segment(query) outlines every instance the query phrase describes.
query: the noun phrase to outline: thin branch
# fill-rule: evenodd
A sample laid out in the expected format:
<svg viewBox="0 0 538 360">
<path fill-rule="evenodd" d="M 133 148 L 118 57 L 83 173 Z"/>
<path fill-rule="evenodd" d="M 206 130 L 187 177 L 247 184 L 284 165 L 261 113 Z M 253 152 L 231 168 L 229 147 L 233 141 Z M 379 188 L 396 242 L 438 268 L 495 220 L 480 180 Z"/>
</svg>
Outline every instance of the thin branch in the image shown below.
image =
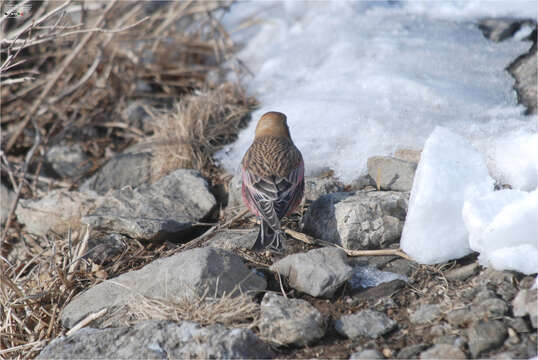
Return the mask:
<svg viewBox="0 0 538 360">
<path fill-rule="evenodd" d="M 105 308 L 95 313 L 90 314 L 85 318 L 78 323 L 66 333 L 66 337 L 71 335 L 75 332 L 88 325 L 88 324 L 104 315 L 108 310 L 109 309 Z"/>
<path fill-rule="evenodd" d="M 32 0 L 26 0 L 16 5 L 11 9 L 7 10 L 6 13 L 9 14 L 12 12 L 17 10 L 25 6 Z M 6 15 L 5 15 L 0 18 L 0 24 L 6 19 L 10 16 Z"/>
<path fill-rule="evenodd" d="M 6 354 L 12 352 L 17 351 L 38 345 L 42 345 L 46 343 L 49 340 L 39 340 L 33 342 L 17 346 L 5 349 L 6 350 L 0 350 L 0 355 Z"/>
<path fill-rule="evenodd" d="M 12 172 L 10 164 L 3 150 L 0 150 L 0 156 L 1 160 L 5 163 L 4 167 L 6 170 L 8 174 L 8 176 L 12 185 L 13 189 L 17 189 L 18 187 L 18 185 Z"/>
<path fill-rule="evenodd" d="M 24 181 L 20 180 L 15 196 L 10 208 L 7 219 L 5 223 L 5 227 L 0 240 L 0 248 L 1 248 L 6 238 L 11 222 L 14 213 L 18 204 Z M 22 173 L 24 177 L 27 172 L 30 163 L 33 158 L 35 152 L 41 143 L 41 137 L 38 125 L 37 124 L 36 120 L 33 116 L 31 119 L 34 127 L 35 135 L 35 139 L 34 144 L 28 153 L 27 153 L 25 161 L 22 168 Z"/>
<path fill-rule="evenodd" d="M 68 0 L 57 8 L 48 13 L 44 15 L 36 21 L 32 21 L 31 23 L 26 26 L 21 28 L 22 29 L 17 30 L 13 33 L 7 35 L 6 38 L 17 38 L 24 33 L 31 29 L 31 28 L 40 24 L 57 13 L 62 10 L 69 5 L 72 1 L 73 0 Z M 3 17 L 1 20 L 0 18 L 0 24 L 4 19 Z M 21 4 L 21 5 L 25 3 L 26 3 L 26 1 L 22 3 Z"/>
<path fill-rule="evenodd" d="M 285 229 L 286 233 L 296 239 L 304 242 L 308 244 L 326 246 L 330 246 L 339 248 L 345 251 L 348 256 L 383 256 L 390 255 L 399 256 L 408 260 L 415 261 L 400 249 L 390 249 L 368 250 L 352 250 L 346 249 L 336 244 L 314 238 L 302 233 L 289 229 Z"/>
<path fill-rule="evenodd" d="M 101 62 L 103 58 L 103 52 L 99 48 L 98 53 L 91 66 L 78 82 L 62 92 L 62 93 L 55 97 L 50 98 L 48 102 L 49 104 L 53 104 L 62 98 L 74 92 L 88 80 L 93 74 Z"/>
<path fill-rule="evenodd" d="M 26 44 L 13 48 L 13 50 L 18 50 L 26 48 L 49 41 L 55 40 L 60 38 L 79 34 L 92 32 L 109 33 L 117 33 L 125 31 L 137 26 L 141 23 L 150 18 L 146 17 L 133 24 L 117 29 L 106 29 L 98 28 L 88 29 L 84 29 L 52 35 L 46 38 L 40 39 L 32 39 Z M 2 40 L 6 43 L 10 43 L 14 44 L 18 42 L 22 42 L 22 40 Z"/>
</svg>

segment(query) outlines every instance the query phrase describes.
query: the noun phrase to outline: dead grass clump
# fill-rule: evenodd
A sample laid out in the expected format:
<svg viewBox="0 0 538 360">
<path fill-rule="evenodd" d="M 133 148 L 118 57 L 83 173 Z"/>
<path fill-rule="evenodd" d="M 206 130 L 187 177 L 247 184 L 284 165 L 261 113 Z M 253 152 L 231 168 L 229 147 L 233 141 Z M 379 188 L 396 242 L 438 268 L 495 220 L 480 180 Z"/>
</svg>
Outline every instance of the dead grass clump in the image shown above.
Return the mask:
<svg viewBox="0 0 538 360">
<path fill-rule="evenodd" d="M 198 296 L 184 297 L 178 298 L 174 301 L 155 299 L 141 296 L 137 297 L 135 301 L 129 305 L 129 311 L 131 316 L 138 320 L 148 320 L 152 319 L 157 320 L 190 321 L 198 323 L 202 325 L 221 324 L 228 326 L 239 326 L 249 323 L 251 327 L 256 325 L 259 314 L 259 305 L 249 296 L 245 294 L 241 294 L 237 296 L 233 294 L 226 294 L 221 297 L 211 297 L 207 289 L 202 295 Z"/>
<path fill-rule="evenodd" d="M 109 157 L 151 134 L 152 130 L 140 126 L 125 118 L 124 111 L 131 102 L 144 100 L 155 106 L 168 107 L 181 97 L 207 87 L 207 74 L 233 58 L 234 45 L 218 20 L 231 1 L 204 1 L 170 2 L 120 1 L 106 2 L 32 2 L 28 18 L 0 18 L 0 74 L 2 85 L 0 89 L 2 178 L 9 176 L 11 186 L 16 190 L 19 183 L 23 184 L 20 194 L 23 198 L 35 196 L 35 189 L 41 187 L 58 186 L 58 180 L 42 176 L 43 160 L 50 146 L 76 143 L 81 145 L 91 164 L 90 170 L 79 178 L 67 180 L 68 186 L 75 186 L 83 178 L 99 168 Z M 6 11 L 15 2 L 4 2 L 1 8 Z M 36 144 L 37 133 L 41 140 Z M 33 145 L 39 147 L 31 152 Z"/>
<path fill-rule="evenodd" d="M 151 137 L 152 131 L 131 123 L 122 115 L 130 102 L 144 100 L 154 108 L 170 107 L 179 100 L 171 120 L 182 124 L 173 139 L 187 139 L 175 157 L 195 168 L 211 168 L 210 154 L 232 139 L 251 105 L 237 86 L 208 84 L 208 73 L 233 59 L 234 44 L 218 20 L 232 1 L 147 2 L 143 1 L 67 1 L 58 2 L 2 2 L 2 11 L 12 3 L 32 5 L 28 17 L 13 19 L 0 17 L 0 114 L 1 138 L 0 161 L 1 177 L 16 193 L 9 205 L 9 219 L 2 231 L 0 243 L 0 358 L 33 358 L 50 340 L 64 333 L 58 316 L 72 297 L 107 278 L 138 268 L 154 260 L 163 249 L 153 244 L 144 246 L 135 240 L 126 243 L 123 253 L 111 257 L 99 265 L 82 256 L 89 251 L 87 237 L 95 236 L 90 232 L 37 238 L 24 233 L 13 216 L 19 198 L 32 198 L 58 187 L 74 188 L 89 172 L 76 179 L 60 179 L 43 172 L 45 156 L 51 146 L 77 144 L 82 147 L 94 171 L 109 158 L 133 143 Z"/>
<path fill-rule="evenodd" d="M 244 125 L 252 108 L 255 104 L 254 100 L 245 98 L 240 87 L 230 83 L 226 83 L 213 90 L 200 91 L 184 97 L 175 104 L 173 111 L 164 111 L 153 114 L 155 126 L 155 141 L 156 145 L 153 153 L 152 172 L 155 180 L 178 168 L 193 168 L 201 171 L 204 176 L 210 177 L 215 168 L 213 157 L 215 152 L 236 139 L 240 127 Z"/>
<path fill-rule="evenodd" d="M 91 230 L 79 233 L 70 233 L 65 237 L 50 237 L 46 239 L 34 239 L 28 236 L 25 246 L 20 246 L 16 259 L 11 258 L 11 263 L 6 259 L 1 259 L 5 264 L 0 276 L 0 358 L 32 359 L 52 339 L 65 333 L 60 321 L 60 314 L 65 305 L 78 293 L 105 280 L 130 270 L 140 268 L 155 259 L 155 253 L 163 250 L 146 247 L 134 240 L 126 243 L 123 252 L 108 259 L 100 265 L 83 256 L 93 250 L 88 246 L 89 239 L 95 235 Z"/>
</svg>

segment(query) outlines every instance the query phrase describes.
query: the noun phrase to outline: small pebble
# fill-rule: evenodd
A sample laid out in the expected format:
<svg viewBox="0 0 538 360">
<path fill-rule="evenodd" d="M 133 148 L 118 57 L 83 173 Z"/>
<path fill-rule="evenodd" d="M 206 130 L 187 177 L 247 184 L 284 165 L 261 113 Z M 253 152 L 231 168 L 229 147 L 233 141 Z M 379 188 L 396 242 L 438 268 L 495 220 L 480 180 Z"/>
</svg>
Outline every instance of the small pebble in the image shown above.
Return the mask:
<svg viewBox="0 0 538 360">
<path fill-rule="evenodd" d="M 382 351 L 383 356 L 386 358 L 392 358 L 392 351 L 388 348 L 384 348 Z"/>
</svg>

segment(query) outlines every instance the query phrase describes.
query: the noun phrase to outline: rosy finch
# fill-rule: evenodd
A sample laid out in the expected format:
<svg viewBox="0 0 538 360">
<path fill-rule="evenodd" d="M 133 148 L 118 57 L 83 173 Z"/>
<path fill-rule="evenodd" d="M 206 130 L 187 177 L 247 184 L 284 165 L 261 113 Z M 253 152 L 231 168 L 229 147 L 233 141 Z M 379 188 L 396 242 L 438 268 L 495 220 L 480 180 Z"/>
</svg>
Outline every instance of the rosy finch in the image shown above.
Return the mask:
<svg viewBox="0 0 538 360">
<path fill-rule="evenodd" d="M 258 250 L 267 248 L 278 251 L 282 250 L 285 237 L 281 228 L 280 219 L 292 212 L 300 204 L 304 191 L 304 165 L 301 153 L 294 144 L 291 138 L 285 114 L 277 112 L 268 112 L 261 117 L 256 127 L 254 141 L 244 156 L 242 163 L 242 194 L 243 200 L 251 212 L 260 218 L 260 230 L 253 249 Z"/>
</svg>

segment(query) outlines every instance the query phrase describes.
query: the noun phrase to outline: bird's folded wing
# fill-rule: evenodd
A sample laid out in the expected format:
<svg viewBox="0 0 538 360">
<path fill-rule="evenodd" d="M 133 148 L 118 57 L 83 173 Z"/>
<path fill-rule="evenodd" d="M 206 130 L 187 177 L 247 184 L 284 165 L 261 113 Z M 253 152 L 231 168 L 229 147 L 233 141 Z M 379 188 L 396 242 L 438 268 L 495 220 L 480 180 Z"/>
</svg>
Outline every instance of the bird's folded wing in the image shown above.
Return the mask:
<svg viewBox="0 0 538 360">
<path fill-rule="evenodd" d="M 275 231 L 280 230 L 280 219 L 296 207 L 300 202 L 302 198 L 304 190 L 304 165 L 302 161 L 298 167 L 291 172 L 288 176 L 284 177 L 273 176 L 263 177 L 254 174 L 243 168 L 243 185 L 245 188 L 245 195 L 248 201 L 255 207 L 257 211 L 268 223 Z"/>
</svg>

